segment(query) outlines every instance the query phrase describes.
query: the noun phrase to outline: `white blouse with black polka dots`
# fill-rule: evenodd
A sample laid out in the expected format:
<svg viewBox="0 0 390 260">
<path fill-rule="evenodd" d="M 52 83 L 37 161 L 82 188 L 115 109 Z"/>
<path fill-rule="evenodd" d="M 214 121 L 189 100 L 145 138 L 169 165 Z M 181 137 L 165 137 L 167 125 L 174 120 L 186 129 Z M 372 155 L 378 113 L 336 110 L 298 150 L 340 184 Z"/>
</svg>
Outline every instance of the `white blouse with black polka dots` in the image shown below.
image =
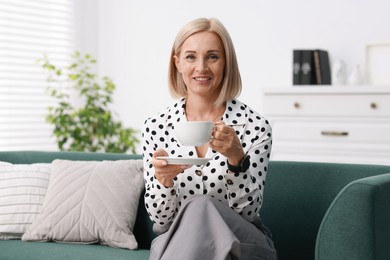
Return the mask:
<svg viewBox="0 0 390 260">
<path fill-rule="evenodd" d="M 185 114 L 185 97 L 155 117 L 148 118 L 145 122 L 142 134 L 145 185 L 146 189 L 145 198 L 145 205 L 152 221 L 156 224 L 163 227 L 173 221 L 175 215 L 186 200 L 194 195 L 205 194 L 214 197 L 228 205 L 237 212 L 250 221 L 254 220 L 261 206 L 272 142 L 271 127 L 266 119 L 246 105 L 236 99 L 227 102 L 226 109 L 223 118 L 225 124 L 233 127 L 240 140 L 245 153 L 250 156 L 250 166 L 247 171 L 237 174 L 228 171 L 226 157 L 209 148 L 205 157 L 212 158 L 205 166 L 194 166 L 186 170 L 175 178 L 173 187 L 166 188 L 154 177 L 154 169 L 151 163 L 154 151 L 160 148 L 165 149 L 171 157 L 197 157 L 195 147 L 182 146 L 176 139 L 173 130 L 176 122 L 187 120 Z"/>
</svg>

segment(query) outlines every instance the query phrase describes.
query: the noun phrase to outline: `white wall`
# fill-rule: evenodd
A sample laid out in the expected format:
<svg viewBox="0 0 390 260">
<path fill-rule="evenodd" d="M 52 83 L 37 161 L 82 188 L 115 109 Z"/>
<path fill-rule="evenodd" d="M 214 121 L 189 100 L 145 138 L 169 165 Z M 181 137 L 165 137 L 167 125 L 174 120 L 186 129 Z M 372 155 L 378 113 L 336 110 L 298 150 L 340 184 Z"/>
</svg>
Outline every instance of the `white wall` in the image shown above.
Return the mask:
<svg viewBox="0 0 390 260">
<path fill-rule="evenodd" d="M 99 60 L 99 74 L 110 76 L 117 85 L 114 110 L 117 111 L 124 124 L 141 130 L 144 118 L 156 113 L 173 101 L 168 92 L 167 85 L 167 72 L 170 49 L 177 32 L 186 22 L 199 17 L 215 17 L 221 20 L 230 32 L 235 45 L 244 85 L 244 89 L 240 99 L 260 112 L 262 112 L 260 87 L 290 85 L 292 81 L 291 65 L 292 61 L 292 48 L 323 48 L 329 51 L 331 61 L 342 59 L 346 61 L 349 69 L 358 64 L 364 69 L 364 53 L 366 44 L 379 43 L 390 43 L 390 0 L 276 0 L 272 1 L 258 0 L 203 0 L 193 1 L 171 0 L 145 0 L 141 1 L 127 0 L 82 0 L 80 19 L 81 23 L 81 50 L 92 54 Z"/>
</svg>

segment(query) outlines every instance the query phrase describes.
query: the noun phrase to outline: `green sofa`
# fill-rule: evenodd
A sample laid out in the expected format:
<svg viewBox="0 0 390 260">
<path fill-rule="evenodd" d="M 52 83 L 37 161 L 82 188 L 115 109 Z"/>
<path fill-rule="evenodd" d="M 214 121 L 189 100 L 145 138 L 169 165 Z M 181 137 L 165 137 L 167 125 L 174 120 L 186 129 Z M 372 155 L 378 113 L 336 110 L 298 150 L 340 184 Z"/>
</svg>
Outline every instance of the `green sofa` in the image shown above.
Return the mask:
<svg viewBox="0 0 390 260">
<path fill-rule="evenodd" d="M 358 260 L 381 260 L 390 259 L 390 250 L 388 246 L 390 238 L 390 166 L 323 163 L 293 162 L 271 161 L 265 189 L 264 202 L 261 212 L 262 219 L 265 225 L 272 230 L 280 260 L 307 260 L 311 259 L 324 260 L 351 259 Z M 37 260 L 48 259 L 85 260 L 148 259 L 150 243 L 155 236 L 152 231 L 152 224 L 143 205 L 143 197 L 141 197 L 134 233 L 140 249 L 134 251 L 99 245 L 91 245 L 69 244 L 49 242 L 26 242 L 18 240 L 0 240 L 0 259 L 4 260 L 19 259 Z M 50 162 L 55 159 L 84 160 L 100 160 L 141 159 L 140 155 L 65 152 L 18 151 L 16 152 L 0 152 L 0 160 L 16 164 L 27 164 L 41 162 Z"/>
</svg>

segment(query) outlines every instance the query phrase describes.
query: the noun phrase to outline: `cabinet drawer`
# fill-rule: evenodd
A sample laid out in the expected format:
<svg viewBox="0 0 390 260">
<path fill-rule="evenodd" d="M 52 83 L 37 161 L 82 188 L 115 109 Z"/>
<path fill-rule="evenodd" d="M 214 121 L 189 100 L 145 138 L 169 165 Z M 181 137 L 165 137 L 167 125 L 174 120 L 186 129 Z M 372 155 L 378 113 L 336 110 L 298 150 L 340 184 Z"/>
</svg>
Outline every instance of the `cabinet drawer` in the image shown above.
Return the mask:
<svg viewBox="0 0 390 260">
<path fill-rule="evenodd" d="M 366 95 L 358 94 L 336 94 L 328 94 L 324 93 L 320 94 L 288 94 L 276 93 L 274 94 L 265 94 L 263 99 L 264 105 L 264 114 L 268 116 L 277 116 L 281 115 L 286 116 L 331 116 L 336 117 L 340 116 L 365 117 L 369 116 L 380 117 L 390 117 L 390 94 L 386 95 L 380 95 L 370 94 Z"/>
<path fill-rule="evenodd" d="M 292 141 L 319 142 L 347 142 L 379 144 L 388 144 L 390 149 L 390 120 L 385 123 L 373 122 L 364 122 L 360 123 L 356 122 L 330 121 L 326 122 L 322 121 L 296 120 L 287 120 L 285 119 L 281 120 L 269 118 L 273 129 L 273 136 L 274 142 Z"/>
</svg>

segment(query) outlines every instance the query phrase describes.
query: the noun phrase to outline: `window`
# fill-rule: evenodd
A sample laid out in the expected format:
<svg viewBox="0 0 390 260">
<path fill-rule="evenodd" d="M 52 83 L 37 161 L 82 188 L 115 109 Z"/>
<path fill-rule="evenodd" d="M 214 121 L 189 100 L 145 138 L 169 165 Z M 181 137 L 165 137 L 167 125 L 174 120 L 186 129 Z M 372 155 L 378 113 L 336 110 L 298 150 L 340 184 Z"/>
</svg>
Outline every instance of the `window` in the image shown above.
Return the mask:
<svg viewBox="0 0 390 260">
<path fill-rule="evenodd" d="M 76 43 L 75 20 L 75 0 L 0 0 L 0 150 L 55 150 L 57 146 L 52 135 L 52 126 L 46 122 L 47 109 L 54 101 L 45 93 L 47 75 L 36 61 L 47 54 L 52 62 L 61 66 L 69 64 L 70 54 L 74 52 Z"/>
</svg>

